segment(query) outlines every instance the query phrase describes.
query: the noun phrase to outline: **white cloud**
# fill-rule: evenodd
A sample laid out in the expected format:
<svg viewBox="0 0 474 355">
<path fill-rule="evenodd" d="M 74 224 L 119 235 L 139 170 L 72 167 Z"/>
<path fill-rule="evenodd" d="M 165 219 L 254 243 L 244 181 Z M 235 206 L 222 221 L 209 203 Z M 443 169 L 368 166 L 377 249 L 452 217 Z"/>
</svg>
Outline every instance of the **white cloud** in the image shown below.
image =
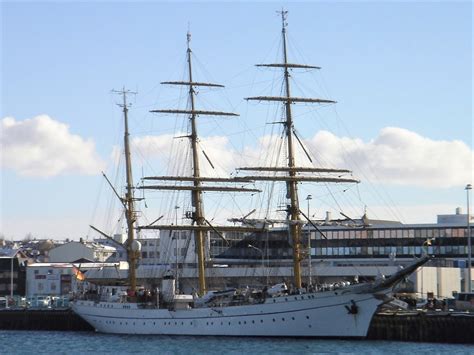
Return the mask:
<svg viewBox="0 0 474 355">
<path fill-rule="evenodd" d="M 140 159 L 158 159 L 166 169 L 168 174 L 181 174 L 185 173 L 189 175 L 191 164 L 186 162 L 191 160 L 189 148 L 189 141 L 187 138 L 179 139 L 173 138 L 186 135 L 179 133 L 175 135 L 145 136 L 134 138 L 131 143 L 132 154 L 135 153 L 135 156 Z M 219 136 L 200 138 L 199 147 L 199 155 L 201 172 L 203 176 L 223 176 L 227 175 L 235 169 L 234 159 L 237 154 L 229 147 L 229 141 L 227 137 Z M 208 162 L 202 151 L 206 153 L 213 165 L 214 170 Z"/>
<path fill-rule="evenodd" d="M 421 186 L 428 187 L 447 188 L 464 185 L 472 181 L 474 155 L 472 150 L 463 142 L 456 140 L 448 141 L 430 139 L 405 129 L 393 127 L 387 127 L 382 129 L 376 138 L 368 142 L 357 139 L 336 136 L 326 131 L 320 131 L 307 143 L 312 151 L 317 152 L 322 161 L 330 161 L 333 166 L 343 167 L 348 164 L 352 167 L 356 176 L 383 184 Z"/>
<path fill-rule="evenodd" d="M 89 175 L 98 173 L 102 169 L 104 164 L 95 151 L 95 143 L 90 139 L 86 140 L 79 136 L 71 133 L 67 125 L 53 119 L 47 115 L 40 115 L 33 118 L 17 121 L 11 117 L 1 119 L 1 134 L 0 139 L 2 150 L 1 164 L 2 168 L 10 169 L 23 176 L 32 176 L 49 177 L 64 174 L 84 174 Z"/>
<path fill-rule="evenodd" d="M 462 186 L 472 181 L 474 153 L 464 142 L 455 140 L 450 141 L 429 139 L 409 130 L 393 127 L 386 127 L 373 139 L 367 142 L 357 138 L 339 137 L 327 131 L 320 131 L 304 143 L 314 158 L 315 166 L 334 168 L 348 168 L 353 170 L 354 176 L 365 182 L 369 181 L 384 185 L 413 186 L 421 186 L 431 188 L 446 188 Z M 201 152 L 200 157 L 202 175 L 212 176 L 217 175 L 223 176 L 233 172 L 235 168 L 245 166 L 270 166 L 275 164 L 284 165 L 286 161 L 285 147 L 279 136 L 268 136 L 260 137 L 254 146 L 246 146 L 241 153 L 232 148 L 228 138 L 219 136 L 201 138 L 200 147 L 204 149 L 217 169 L 212 169 Z M 190 174 L 190 162 L 189 143 L 187 139 L 176 139 L 171 135 L 135 137 L 132 142 L 132 153 L 135 159 L 158 159 L 167 174 Z M 310 163 L 302 149 L 297 144 L 295 149 L 297 165 L 308 166 Z M 187 170 L 182 166 L 188 166 Z"/>
</svg>

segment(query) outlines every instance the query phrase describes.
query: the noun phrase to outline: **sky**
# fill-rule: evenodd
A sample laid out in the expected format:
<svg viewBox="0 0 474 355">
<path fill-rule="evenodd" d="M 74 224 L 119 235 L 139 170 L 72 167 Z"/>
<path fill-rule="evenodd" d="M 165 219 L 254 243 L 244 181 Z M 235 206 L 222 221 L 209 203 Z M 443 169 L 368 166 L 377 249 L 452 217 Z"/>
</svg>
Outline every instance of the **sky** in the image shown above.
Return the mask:
<svg viewBox="0 0 474 355">
<path fill-rule="evenodd" d="M 435 223 L 437 214 L 453 213 L 456 207 L 466 207 L 466 184 L 473 182 L 472 66 L 472 3 L 468 1 L 406 2 L 393 1 L 233 2 L 150 1 L 134 2 L 15 2 L 1 1 L 1 179 L 0 234 L 9 239 L 23 239 L 27 234 L 37 238 L 74 239 L 93 236 L 88 224 L 93 224 L 110 234 L 116 231 L 120 210 L 100 172 L 104 170 L 119 192 L 123 190 L 122 146 L 123 123 L 119 97 L 110 91 L 125 88 L 138 93 L 130 96 L 130 125 L 135 182 L 144 176 L 183 171 L 176 154 L 184 152 L 182 141 L 172 138 L 187 131 L 183 118 L 150 114 L 149 109 L 186 107 L 186 98 L 182 89 L 161 85 L 162 81 L 186 79 L 186 33 L 190 30 L 195 80 L 225 84 L 225 90 L 199 90 L 197 97 L 198 107 L 240 113 L 238 119 L 199 118 L 201 145 L 215 165 L 215 170 L 203 161 L 204 174 L 226 175 L 241 164 L 264 163 L 274 151 L 269 147 L 280 129 L 271 123 L 281 118 L 281 111 L 270 105 L 247 102 L 244 97 L 279 94 L 279 71 L 258 69 L 255 64 L 281 61 L 281 20 L 276 10 L 288 9 L 289 61 L 321 66 L 321 71 L 292 71 L 292 86 L 294 95 L 327 98 L 337 101 L 336 105 L 294 107 L 296 128 L 304 144 L 318 165 L 351 169 L 362 183 L 350 187 L 337 185 L 334 190 L 312 184 L 300 188 L 300 201 L 311 193 L 310 214 L 322 219 L 326 210 L 338 217 L 340 211 L 358 218 L 365 210 L 374 218 L 397 219 L 407 223 Z M 150 221 L 158 217 L 164 207 L 167 218 L 173 217 L 173 206 L 185 206 L 181 195 L 164 204 L 160 195 L 147 193 L 148 206 L 140 205 L 141 214 Z M 206 203 L 214 217 L 227 212 L 227 203 L 215 196 L 209 196 Z M 252 209 L 245 201 L 238 201 L 237 214 L 244 215 Z M 298 158 L 303 166 L 308 163 L 300 150 Z M 254 203 L 263 198 L 250 197 Z"/>
</svg>

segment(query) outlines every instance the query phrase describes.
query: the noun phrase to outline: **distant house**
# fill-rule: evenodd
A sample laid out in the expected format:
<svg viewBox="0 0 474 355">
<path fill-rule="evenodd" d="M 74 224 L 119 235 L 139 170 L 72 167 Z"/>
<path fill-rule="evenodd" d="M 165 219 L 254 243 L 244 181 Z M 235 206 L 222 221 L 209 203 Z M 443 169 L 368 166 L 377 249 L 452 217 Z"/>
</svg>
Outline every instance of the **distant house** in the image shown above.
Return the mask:
<svg viewBox="0 0 474 355">
<path fill-rule="evenodd" d="M 80 242 L 73 241 L 59 246 L 50 250 L 49 253 L 49 263 L 70 263 L 79 261 L 82 262 L 104 262 L 116 253 L 116 248 L 106 245 L 81 240 Z"/>
<path fill-rule="evenodd" d="M 10 249 L 0 249 L 0 296 L 9 296 L 12 294 L 16 296 L 25 296 L 26 274 L 26 266 L 29 260 L 27 256 L 20 250 Z M 13 285 L 13 293 L 11 291 Z"/>
<path fill-rule="evenodd" d="M 121 277 L 125 279 L 128 268 L 128 263 L 105 263 L 99 262 L 95 263 L 85 262 L 84 260 L 73 263 L 66 262 L 48 263 L 36 263 L 28 264 L 26 271 L 26 297 L 47 296 L 69 296 L 74 293 L 86 289 L 89 285 L 88 279 L 90 273 L 102 273 L 105 269 L 108 273 L 106 275 L 110 279 L 117 278 L 117 275 L 124 275 Z"/>
<path fill-rule="evenodd" d="M 45 295 L 54 296 L 67 295 L 74 290 L 75 286 L 74 267 L 71 263 L 37 263 L 28 265 L 26 273 L 26 296 L 28 297 Z"/>
</svg>

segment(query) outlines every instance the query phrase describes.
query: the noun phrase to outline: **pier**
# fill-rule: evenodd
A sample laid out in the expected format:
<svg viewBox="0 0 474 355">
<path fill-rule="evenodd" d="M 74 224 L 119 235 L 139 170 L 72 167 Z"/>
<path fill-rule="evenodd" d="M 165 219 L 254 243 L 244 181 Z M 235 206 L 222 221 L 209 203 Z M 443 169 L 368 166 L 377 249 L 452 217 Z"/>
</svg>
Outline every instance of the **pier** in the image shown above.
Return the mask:
<svg viewBox="0 0 474 355">
<path fill-rule="evenodd" d="M 402 341 L 425 342 L 454 343 L 474 343 L 474 313 L 461 312 L 413 311 L 409 312 L 379 313 L 374 316 L 371 323 L 367 337 L 370 340 L 381 340 Z"/>
<path fill-rule="evenodd" d="M 376 314 L 371 323 L 368 334 L 367 339 L 372 340 L 452 343 L 469 343 L 474 344 L 474 314 L 458 312 L 435 312 L 413 311 L 411 312 L 386 312 Z M 92 327 L 75 314 L 69 308 L 57 309 L 28 309 L 5 309 L 0 311 L 0 330 L 34 330 L 57 331 L 94 331 Z"/>
<path fill-rule="evenodd" d="M 0 312 L 0 330 L 34 330 L 57 331 L 93 331 L 93 328 L 89 324 L 72 312 L 71 308 L 53 309 L 37 309 L 25 308 L 23 309 L 2 309 Z"/>
</svg>

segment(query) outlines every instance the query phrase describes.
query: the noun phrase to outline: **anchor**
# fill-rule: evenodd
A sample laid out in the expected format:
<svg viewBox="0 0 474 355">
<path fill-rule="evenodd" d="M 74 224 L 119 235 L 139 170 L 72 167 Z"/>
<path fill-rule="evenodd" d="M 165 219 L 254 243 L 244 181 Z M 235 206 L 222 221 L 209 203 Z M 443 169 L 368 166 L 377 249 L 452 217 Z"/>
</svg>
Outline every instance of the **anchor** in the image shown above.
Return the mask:
<svg viewBox="0 0 474 355">
<path fill-rule="evenodd" d="M 358 314 L 358 307 L 354 300 L 350 300 L 351 304 L 350 306 L 346 305 L 345 306 L 348 312 L 348 314 L 352 314 L 354 315 Z"/>
</svg>

